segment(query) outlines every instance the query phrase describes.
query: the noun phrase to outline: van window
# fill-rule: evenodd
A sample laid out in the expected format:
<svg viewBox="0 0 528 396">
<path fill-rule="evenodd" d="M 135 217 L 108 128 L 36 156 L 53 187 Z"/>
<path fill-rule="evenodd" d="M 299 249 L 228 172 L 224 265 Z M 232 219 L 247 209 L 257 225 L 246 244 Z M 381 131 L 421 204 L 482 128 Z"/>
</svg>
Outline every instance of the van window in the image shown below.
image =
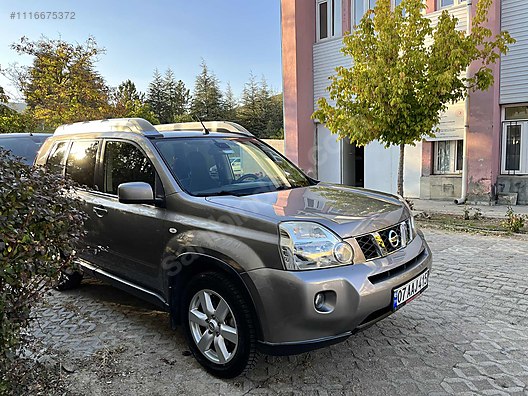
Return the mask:
<svg viewBox="0 0 528 396">
<path fill-rule="evenodd" d="M 97 141 L 78 141 L 73 142 L 68 156 L 66 168 L 66 174 L 70 176 L 75 182 L 92 189 L 95 188 L 94 182 L 95 166 L 98 143 Z"/>
<path fill-rule="evenodd" d="M 54 146 L 47 160 L 47 165 L 50 170 L 54 172 L 62 174 L 64 167 L 64 160 L 66 152 L 68 142 L 60 142 Z"/>
<path fill-rule="evenodd" d="M 40 148 L 49 135 L 40 135 L 20 136 L 7 134 L 2 136 L 0 139 L 0 148 L 11 152 L 13 156 L 22 158 L 22 162 L 28 165 L 32 165 Z"/>
<path fill-rule="evenodd" d="M 104 163 L 104 192 L 117 195 L 117 189 L 120 184 L 128 182 L 145 182 L 151 185 L 155 191 L 155 169 L 150 161 L 139 148 L 130 143 L 118 141 L 110 141 L 105 144 Z"/>
</svg>

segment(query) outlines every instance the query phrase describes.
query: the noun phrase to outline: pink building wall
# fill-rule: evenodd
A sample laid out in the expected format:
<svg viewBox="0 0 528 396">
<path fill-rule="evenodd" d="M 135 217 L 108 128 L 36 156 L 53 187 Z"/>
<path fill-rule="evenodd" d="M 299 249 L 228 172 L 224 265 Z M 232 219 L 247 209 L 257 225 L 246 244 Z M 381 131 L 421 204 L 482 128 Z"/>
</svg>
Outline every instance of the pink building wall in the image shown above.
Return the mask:
<svg viewBox="0 0 528 396">
<path fill-rule="evenodd" d="M 433 142 L 423 141 L 422 144 L 422 176 L 430 176 L 433 172 Z M 431 13 L 435 11 L 435 0 L 426 0 L 426 13 Z"/>
<path fill-rule="evenodd" d="M 352 31 L 351 30 L 351 1 L 349 0 L 342 0 L 342 31 L 343 33 Z"/>
<path fill-rule="evenodd" d="M 492 189 L 496 183 L 500 168 L 501 111 L 499 104 L 500 70 L 500 61 L 491 66 L 494 77 L 494 85 L 486 91 L 477 91 L 470 94 L 470 103 L 468 144 L 468 195 L 470 199 L 483 200 L 488 194 L 493 193 Z M 489 21 L 488 26 L 494 35 L 500 33 L 500 0 L 494 0 L 488 13 Z M 470 67 L 470 72 L 474 73 L 480 65 L 476 63 Z M 472 3 L 472 13 L 475 13 L 477 1 Z"/>
<path fill-rule="evenodd" d="M 315 40 L 315 0 L 281 0 L 282 55 L 285 129 L 285 154 L 305 171 L 314 173 L 315 167 L 313 149 L 315 145 L 315 130 L 311 115 L 313 111 L 313 44 Z"/>
<path fill-rule="evenodd" d="M 426 0 L 426 13 L 430 13 L 435 11 L 435 6 L 436 0 Z"/>
</svg>

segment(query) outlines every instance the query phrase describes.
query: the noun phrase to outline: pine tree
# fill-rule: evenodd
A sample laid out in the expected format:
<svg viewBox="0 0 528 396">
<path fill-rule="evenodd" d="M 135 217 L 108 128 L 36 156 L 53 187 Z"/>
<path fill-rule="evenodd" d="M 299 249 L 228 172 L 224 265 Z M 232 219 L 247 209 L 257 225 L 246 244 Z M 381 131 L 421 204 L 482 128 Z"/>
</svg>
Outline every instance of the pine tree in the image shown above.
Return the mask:
<svg viewBox="0 0 528 396">
<path fill-rule="evenodd" d="M 163 96 L 165 100 L 165 112 L 160 120 L 161 123 L 164 124 L 173 122 L 174 116 L 174 110 L 176 98 L 176 83 L 175 79 L 174 74 L 171 68 L 168 68 L 165 73 L 162 79 L 162 86 Z"/>
<path fill-rule="evenodd" d="M 267 118 L 268 120 L 266 128 L 265 135 L 268 138 L 284 139 L 284 127 L 283 104 L 283 97 L 282 93 L 274 94 L 275 95 L 270 96 L 269 108 L 267 114 Z"/>
<path fill-rule="evenodd" d="M 219 85 L 219 81 L 213 72 L 211 72 L 203 60 L 201 64 L 202 69 L 201 73 L 196 77 L 191 106 L 191 114 L 203 120 L 218 120 L 224 118 L 223 97 Z"/>
<path fill-rule="evenodd" d="M 228 81 L 224 95 L 224 118 L 229 121 L 235 121 L 237 118 L 237 109 L 238 103 L 232 90 L 230 83 Z"/>
<path fill-rule="evenodd" d="M 167 96 L 164 85 L 164 79 L 156 68 L 153 75 L 153 79 L 149 85 L 147 93 L 147 102 L 156 116 L 160 123 L 167 123 L 168 117 L 168 113 Z"/>
<path fill-rule="evenodd" d="M 3 103 L 7 103 L 8 101 L 8 97 L 3 88 L 3 87 L 0 86 L 0 106 Z"/>
<path fill-rule="evenodd" d="M 245 84 L 241 100 L 241 104 L 237 112 L 237 118 L 241 124 L 257 136 L 261 138 L 282 138 L 283 134 L 283 113 L 282 94 L 274 94 L 263 75 L 259 83 L 251 72 L 248 80 Z"/>
<path fill-rule="evenodd" d="M 175 122 L 187 113 L 190 99 L 190 91 L 186 88 L 184 83 L 180 80 L 176 81 L 173 71 L 169 68 L 166 72 L 164 78 L 164 91 L 167 97 L 167 104 L 168 110 L 166 123 Z"/>
<path fill-rule="evenodd" d="M 238 110 L 238 118 L 241 124 L 246 128 L 260 138 L 265 128 L 265 124 L 261 121 L 260 98 L 259 85 L 253 73 L 250 73 L 249 80 L 245 83 L 241 99 L 241 105 Z"/>
</svg>

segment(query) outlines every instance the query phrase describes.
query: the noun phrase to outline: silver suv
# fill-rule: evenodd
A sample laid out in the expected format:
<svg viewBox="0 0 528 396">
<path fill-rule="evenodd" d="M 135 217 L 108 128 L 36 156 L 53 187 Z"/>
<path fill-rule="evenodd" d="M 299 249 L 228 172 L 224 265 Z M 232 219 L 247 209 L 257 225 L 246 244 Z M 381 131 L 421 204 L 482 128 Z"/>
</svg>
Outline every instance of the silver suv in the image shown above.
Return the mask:
<svg viewBox="0 0 528 396">
<path fill-rule="evenodd" d="M 400 197 L 369 190 L 319 182 L 311 178 L 280 154 L 237 124 L 224 122 L 190 123 L 153 126 L 143 119 L 118 119 L 79 123 L 60 127 L 43 145 L 36 161 L 68 176 L 84 187 L 77 190 L 90 217 L 86 224 L 88 246 L 79 261 L 83 272 L 106 280 L 169 311 L 172 326 L 182 325 L 191 350 L 198 361 L 212 374 L 226 378 L 238 375 L 255 364 L 258 351 L 270 354 L 295 354 L 336 343 L 388 316 L 416 297 L 427 287 L 431 262 L 431 253 L 422 235 L 416 228 L 409 208 Z M 81 274 L 65 274 L 61 283 L 62 288 L 78 286 Z"/>
</svg>

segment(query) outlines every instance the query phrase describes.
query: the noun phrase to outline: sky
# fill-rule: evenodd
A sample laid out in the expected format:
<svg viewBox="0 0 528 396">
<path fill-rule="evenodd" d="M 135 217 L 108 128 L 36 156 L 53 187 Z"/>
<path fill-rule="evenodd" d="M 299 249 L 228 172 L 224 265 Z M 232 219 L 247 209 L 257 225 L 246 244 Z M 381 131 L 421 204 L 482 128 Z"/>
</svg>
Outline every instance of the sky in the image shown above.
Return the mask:
<svg viewBox="0 0 528 396">
<path fill-rule="evenodd" d="M 162 72 L 171 67 L 176 78 L 184 81 L 188 88 L 192 89 L 195 77 L 200 71 L 200 64 L 203 59 L 220 80 L 223 88 L 229 81 L 235 94 L 239 96 L 251 72 L 259 78 L 263 75 L 275 91 L 281 91 L 280 0 L 154 0 L 146 1 L 130 0 L 124 1 L 97 0 L 0 0 L 0 67 L 5 68 L 15 62 L 19 64 L 30 64 L 31 58 L 19 55 L 9 47 L 23 36 L 35 41 L 43 35 L 51 39 L 60 38 L 69 42 L 84 42 L 88 36 L 94 36 L 99 46 L 106 48 L 106 54 L 102 55 L 96 67 L 111 87 L 127 79 L 134 81 L 139 90 L 146 91 L 155 67 Z M 75 12 L 75 19 L 61 20 L 29 19 L 29 12 L 48 12 L 61 11 Z M 0 77 L 0 83 L 10 94 L 15 94 L 15 90 L 4 77 Z M 26 19 L 21 15 L 11 19 L 12 12 L 26 12 Z"/>
</svg>

